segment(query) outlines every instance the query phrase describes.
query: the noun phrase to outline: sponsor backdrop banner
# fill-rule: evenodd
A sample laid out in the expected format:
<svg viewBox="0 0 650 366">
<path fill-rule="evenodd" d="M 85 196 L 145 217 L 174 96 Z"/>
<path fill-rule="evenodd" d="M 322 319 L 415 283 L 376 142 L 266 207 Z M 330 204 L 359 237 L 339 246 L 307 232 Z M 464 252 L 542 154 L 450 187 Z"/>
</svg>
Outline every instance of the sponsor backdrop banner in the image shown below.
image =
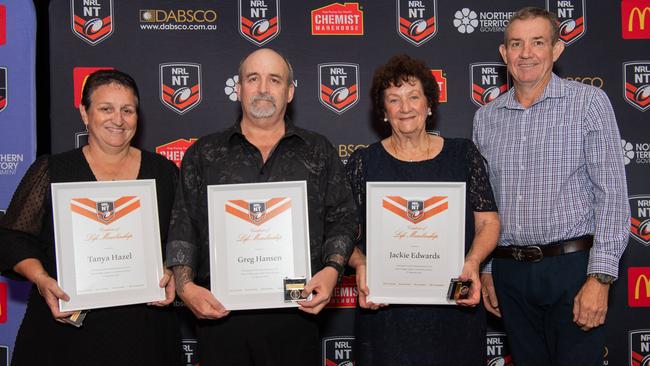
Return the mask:
<svg viewBox="0 0 650 366">
<path fill-rule="evenodd" d="M 296 93 L 289 112 L 297 125 L 325 134 L 335 146 L 343 163 L 355 149 L 379 140 L 384 123 L 373 118 L 369 93 L 373 71 L 393 54 L 406 53 L 427 62 L 442 89 L 436 130 L 446 137 L 470 137 L 474 112 L 506 91 L 512 85 L 497 49 L 511 13 L 526 5 L 538 5 L 558 13 L 562 40 L 567 46 L 554 71 L 561 77 L 604 89 L 612 102 L 621 132 L 628 183 L 632 221 L 630 241 L 622 260 L 619 280 L 612 288 L 607 322 L 608 338 L 602 365 L 644 365 L 650 354 L 650 140 L 650 0 L 597 1 L 593 0 L 454 0 L 369 0 L 356 2 L 268 0 L 206 1 L 138 0 L 52 0 L 50 8 L 51 66 L 52 151 L 61 152 L 85 144 L 86 138 L 78 110 L 79 94 L 87 73 L 98 68 L 119 68 L 133 75 L 140 86 L 142 110 L 136 144 L 179 163 L 186 149 L 199 137 L 234 124 L 239 114 L 236 91 L 238 65 L 243 56 L 261 47 L 272 47 L 286 54 L 294 64 Z M 17 22 L 24 15 L 8 15 L 16 6 L 6 4 L 0 7 L 0 18 L 27 28 L 13 34 L 0 31 L 0 65 L 2 69 L 0 93 L 7 103 L 0 115 L 4 140 L 0 164 L 14 164 L 15 172 L 1 178 L 18 178 L 33 156 L 32 138 L 24 142 L 13 135 L 16 125 L 32 121 L 32 116 L 8 118 L 24 97 L 33 101 L 33 94 L 20 94 L 18 87 L 32 84 L 29 72 L 24 72 L 19 86 L 14 73 L 20 65 L 11 66 L 9 60 L 18 59 L 16 51 L 6 52 L 14 36 L 33 40 L 33 22 Z M 354 358 L 354 313 L 356 291 L 352 275 L 337 290 L 331 306 L 323 312 L 322 365 L 350 365 Z M 513 365 L 507 338 L 497 320 L 491 318 L 486 354 L 491 365 Z M 196 362 L 201 346 L 195 342 L 191 316 L 177 303 L 183 324 L 184 344 L 188 365 Z M 20 314 L 9 314 L 13 327 L 19 322 Z M 1 340 L 7 345 L 12 337 L 4 331 Z M 31 61 L 32 53 L 19 59 Z"/>
<path fill-rule="evenodd" d="M 35 71 L 36 25 L 35 9 L 31 1 L 0 0 L 0 216 L 3 215 L 20 180 L 35 157 L 36 151 L 36 110 Z M 13 346 L 16 330 L 22 320 L 29 283 L 14 281 L 0 276 L 0 366 L 7 365 L 7 358 Z"/>
</svg>

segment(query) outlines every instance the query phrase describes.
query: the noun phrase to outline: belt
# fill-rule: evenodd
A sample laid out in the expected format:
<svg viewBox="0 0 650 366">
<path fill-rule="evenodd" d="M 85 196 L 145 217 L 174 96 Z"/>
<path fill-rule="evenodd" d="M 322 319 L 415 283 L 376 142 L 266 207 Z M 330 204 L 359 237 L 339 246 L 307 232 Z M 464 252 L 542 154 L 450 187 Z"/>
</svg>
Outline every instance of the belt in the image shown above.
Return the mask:
<svg viewBox="0 0 650 366">
<path fill-rule="evenodd" d="M 493 258 L 508 258 L 523 262 L 536 262 L 541 260 L 545 257 L 549 257 L 572 253 L 584 250 L 591 248 L 593 241 L 593 235 L 587 235 L 582 237 L 571 239 L 565 241 L 552 243 L 544 245 L 524 246 L 501 246 L 496 248 L 492 254 Z"/>
</svg>

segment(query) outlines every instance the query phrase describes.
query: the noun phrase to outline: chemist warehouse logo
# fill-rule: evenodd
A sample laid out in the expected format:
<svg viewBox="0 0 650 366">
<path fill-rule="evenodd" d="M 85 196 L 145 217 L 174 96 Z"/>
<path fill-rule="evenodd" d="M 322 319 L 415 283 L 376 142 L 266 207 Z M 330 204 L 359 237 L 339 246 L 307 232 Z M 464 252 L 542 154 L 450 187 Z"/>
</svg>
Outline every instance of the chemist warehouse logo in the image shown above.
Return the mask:
<svg viewBox="0 0 650 366">
<path fill-rule="evenodd" d="M 334 3 L 311 11 L 311 23 L 312 35 L 364 35 L 363 22 L 363 12 L 360 8 L 358 3 Z"/>
<path fill-rule="evenodd" d="M 629 197 L 631 218 L 631 233 L 634 239 L 647 246 L 650 245 L 650 195 L 634 195 Z"/>
<path fill-rule="evenodd" d="M 166 63 L 160 65 L 160 99 L 163 104 L 175 112 L 181 115 L 189 111 L 198 105 L 201 100 L 201 65 L 193 63 Z"/>
<path fill-rule="evenodd" d="M 487 366 L 514 366 L 512 356 L 507 346 L 507 338 L 505 333 L 487 333 L 486 338 L 487 336 Z"/>
<path fill-rule="evenodd" d="M 70 0 L 71 6 L 71 24 L 73 33 L 84 41 L 93 46 L 101 42 L 110 36 L 114 32 L 113 11 L 113 0 Z"/>
<path fill-rule="evenodd" d="M 426 199 L 408 199 L 398 196 L 385 196 L 382 201 L 382 207 L 387 210 L 413 223 L 417 223 L 422 222 L 430 218 L 447 210 L 448 208 L 448 196 L 433 196 Z"/>
<path fill-rule="evenodd" d="M 401 37 L 413 45 L 418 47 L 433 38 L 436 34 L 438 29 L 437 25 L 437 5 L 435 0 L 396 0 L 397 4 L 397 32 Z"/>
<path fill-rule="evenodd" d="M 641 330 L 634 330 L 629 332 L 629 365 L 634 366 L 650 366 L 650 329 L 643 329 Z"/>
<path fill-rule="evenodd" d="M 280 31 L 280 0 L 239 0 L 239 15 L 240 19 L 239 30 L 240 34 L 246 39 L 258 46 L 262 46 L 276 37 Z"/>
<path fill-rule="evenodd" d="M 501 63 L 475 63 L 470 65 L 470 85 L 471 99 L 476 105 L 480 107 L 494 100 L 506 92 L 509 88 L 510 83 L 508 71 L 505 64 Z"/>
<path fill-rule="evenodd" d="M 0 112 L 1 112 L 6 109 L 8 101 L 8 85 L 7 81 L 8 77 L 8 69 L 5 67 L 0 67 Z"/>
<path fill-rule="evenodd" d="M 326 107 L 338 114 L 341 114 L 354 106 L 358 102 L 359 98 L 358 92 L 359 88 L 359 65 L 350 63 L 328 63 L 328 64 L 318 64 L 319 82 L 319 101 Z"/>
<path fill-rule="evenodd" d="M 353 353 L 355 337 L 330 337 L 323 339 L 323 366 L 354 366 L 354 353 Z"/>
<path fill-rule="evenodd" d="M 637 61 L 627 62 L 623 64 L 624 97 L 627 102 L 639 110 L 644 112 L 650 108 L 650 61 L 644 61 Z"/>
<path fill-rule="evenodd" d="M 579 39 L 585 34 L 587 26 L 585 0 L 546 0 L 547 9 L 552 12 L 557 14 L 559 22 L 559 37 L 565 44 L 570 45 Z"/>
<path fill-rule="evenodd" d="M 165 157 L 169 160 L 173 162 L 179 167 L 180 167 L 183 158 L 186 151 L 197 139 L 195 138 L 188 139 L 179 139 L 156 147 L 155 152 Z"/>
</svg>

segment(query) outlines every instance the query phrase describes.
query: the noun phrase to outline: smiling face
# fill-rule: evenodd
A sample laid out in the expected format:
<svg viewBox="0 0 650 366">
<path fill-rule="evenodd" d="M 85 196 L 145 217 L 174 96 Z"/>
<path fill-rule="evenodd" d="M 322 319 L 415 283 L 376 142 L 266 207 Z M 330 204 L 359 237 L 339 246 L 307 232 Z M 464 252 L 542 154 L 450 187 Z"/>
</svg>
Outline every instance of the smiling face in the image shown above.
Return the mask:
<svg viewBox="0 0 650 366">
<path fill-rule="evenodd" d="M 261 49 L 249 55 L 241 65 L 241 73 L 239 82 L 236 87 L 238 97 L 241 102 L 244 117 L 248 119 L 262 119 L 269 118 L 274 119 L 283 118 L 288 103 L 293 99 L 294 87 L 289 81 L 289 72 L 287 64 L 281 56 L 274 51 L 267 49 Z"/>
<path fill-rule="evenodd" d="M 122 149 L 128 147 L 132 138 L 135 134 L 137 126 L 137 103 L 136 98 L 132 90 L 115 83 L 111 83 L 97 87 L 90 97 L 90 106 L 81 105 L 80 110 L 81 116 L 88 129 L 89 137 L 88 144 L 95 144 L 104 149 Z"/>
<path fill-rule="evenodd" d="M 402 135 L 406 135 L 420 132 L 425 129 L 426 124 L 426 120 L 430 110 L 422 85 L 419 79 L 415 78 L 410 78 L 408 82 L 404 82 L 399 87 L 392 84 L 384 90 L 384 98 L 385 116 L 390 124 L 393 132 Z"/>
<path fill-rule="evenodd" d="M 548 20 L 538 17 L 521 20 L 515 20 L 509 25 L 506 37 L 506 44 L 500 46 L 499 50 L 504 61 L 507 65 L 508 70 L 512 76 L 515 88 L 538 88 L 545 87 L 551 79 L 553 64 L 559 57 L 564 49 L 564 44 L 560 42 L 552 43 L 552 29 Z"/>
</svg>

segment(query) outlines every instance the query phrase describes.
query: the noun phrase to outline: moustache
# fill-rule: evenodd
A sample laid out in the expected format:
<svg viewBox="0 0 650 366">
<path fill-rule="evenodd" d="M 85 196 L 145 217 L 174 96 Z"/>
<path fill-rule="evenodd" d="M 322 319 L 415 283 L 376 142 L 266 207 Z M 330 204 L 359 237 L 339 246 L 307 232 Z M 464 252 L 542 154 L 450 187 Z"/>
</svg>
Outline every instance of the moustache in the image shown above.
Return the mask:
<svg viewBox="0 0 650 366">
<path fill-rule="evenodd" d="M 267 101 L 273 104 L 274 107 L 276 104 L 275 98 L 272 95 L 268 94 L 259 94 L 261 95 L 256 95 L 251 98 L 251 102 L 254 103 L 260 101 Z"/>
</svg>

